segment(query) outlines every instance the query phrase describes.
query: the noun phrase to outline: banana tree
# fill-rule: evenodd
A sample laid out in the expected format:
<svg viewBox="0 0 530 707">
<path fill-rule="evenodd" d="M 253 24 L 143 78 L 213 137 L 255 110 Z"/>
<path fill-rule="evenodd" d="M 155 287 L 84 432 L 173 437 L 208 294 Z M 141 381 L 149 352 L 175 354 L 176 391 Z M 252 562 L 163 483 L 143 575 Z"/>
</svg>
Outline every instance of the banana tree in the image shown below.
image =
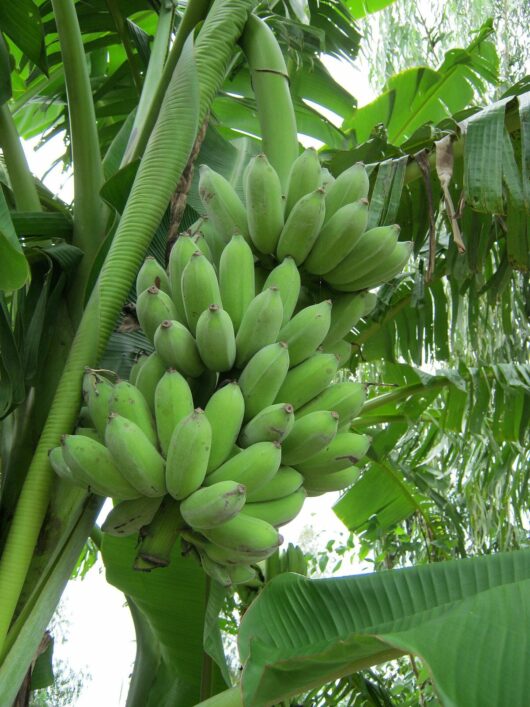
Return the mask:
<svg viewBox="0 0 530 707">
<path fill-rule="evenodd" d="M 152 350 L 126 307 L 141 264 L 149 252 L 165 266 L 167 244 L 203 214 L 195 165 L 198 160 L 221 172 L 240 192 L 243 167 L 251 156 L 263 150 L 286 188 L 290 168 L 299 152 L 297 130 L 325 142 L 321 158 L 335 176 L 360 159 L 369 163 L 371 180 L 368 222 L 373 228 L 397 222 L 415 243 L 415 267 L 380 291 L 378 308 L 351 333 L 351 370 L 364 358 L 394 360 L 398 352 L 419 365 L 424 351 L 448 349 L 449 307 L 455 333 L 459 298 L 469 311 L 470 330 L 478 330 L 479 309 L 522 300 L 521 275 L 528 267 L 528 98 L 523 85 L 486 110 L 468 109 L 476 91 L 496 77 L 488 23 L 468 48 L 452 52 L 437 71 L 410 70 L 394 78 L 382 96 L 361 110 L 351 110 L 355 99 L 333 81 L 320 60 L 321 48 L 337 56 L 355 57 L 359 38 L 353 18 L 362 17 L 366 3 L 310 2 L 301 17 L 298 3 L 277 3 L 274 13 L 250 0 L 190 0 L 181 13 L 170 1 L 153 8 L 142 0 L 24 2 L 0 10 L 2 76 L 0 142 L 4 159 L 0 197 L 1 236 L 0 403 L 2 414 L 2 484 L 0 502 L 0 685 L 7 705 L 26 692 L 43 633 L 89 534 L 100 545 L 109 581 L 124 592 L 135 624 L 138 650 L 127 705 L 272 704 L 367 667 L 411 652 L 423 658 L 444 704 L 498 704 L 498 699 L 522 705 L 527 688 L 522 662 L 529 628 L 519 617 L 528 614 L 529 559 L 526 551 L 339 581 L 312 582 L 285 574 L 265 586 L 241 591 L 248 602 L 257 594 L 240 627 L 240 656 L 244 667 L 241 685 L 231 686 L 217 621 L 227 592 L 175 546 L 168 568 L 144 575 L 134 571 L 135 543 L 93 530 L 103 500 L 56 478 L 47 455 L 77 424 L 84 368 L 110 368 L 126 379 L 137 351 Z M 373 516 L 390 527 L 423 506 L 417 477 L 405 474 L 391 453 L 398 439 L 444 389 L 456 398 L 468 380 L 484 376 L 482 401 L 490 390 L 484 371 L 389 381 L 404 388 L 372 400 L 353 425 L 382 435 L 365 471 L 336 509 L 349 528 L 362 529 Z M 67 132 L 65 161 L 73 173 L 75 198 L 71 209 L 29 172 L 18 135 L 50 138 Z M 528 373 L 521 367 L 496 377 L 503 396 L 519 396 L 511 440 L 523 445 L 528 411 Z M 501 669 L 513 675 L 508 693 L 487 664 L 487 654 L 506 640 Z M 338 129 L 307 101 L 343 116 Z M 374 489 L 377 493 L 370 515 L 362 505 Z M 487 616 L 500 619 L 486 632 Z M 412 401 L 423 401 L 415 419 Z M 472 656 L 467 663 L 454 659 L 457 654 Z"/>
</svg>

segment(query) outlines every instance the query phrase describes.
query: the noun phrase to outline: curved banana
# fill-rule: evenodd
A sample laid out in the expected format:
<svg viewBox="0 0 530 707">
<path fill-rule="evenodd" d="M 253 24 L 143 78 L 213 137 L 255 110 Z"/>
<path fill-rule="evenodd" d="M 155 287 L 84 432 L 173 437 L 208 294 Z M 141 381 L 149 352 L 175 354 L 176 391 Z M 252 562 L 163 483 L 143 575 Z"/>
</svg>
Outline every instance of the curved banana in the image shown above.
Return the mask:
<svg viewBox="0 0 530 707">
<path fill-rule="evenodd" d="M 413 242 L 398 242 L 393 249 L 381 263 L 375 266 L 363 276 L 356 278 L 344 285 L 339 285 L 338 289 L 349 291 L 354 291 L 362 289 L 376 287 L 389 281 L 401 272 L 408 261 L 412 252 L 413 246 Z"/>
<path fill-rule="evenodd" d="M 234 364 L 236 356 L 236 345 L 234 327 L 229 314 L 217 305 L 213 304 L 203 311 L 198 320 L 196 330 L 196 337 L 197 347 L 202 361 L 207 368 L 213 371 L 225 372 L 230 370 Z"/>
<path fill-rule="evenodd" d="M 286 342 L 279 342 L 265 346 L 255 353 L 245 366 L 239 378 L 239 383 L 245 404 L 244 418 L 246 422 L 257 415 L 260 411 L 273 403 L 289 369 L 289 352 Z"/>
<path fill-rule="evenodd" d="M 223 547 L 213 542 L 206 542 L 202 540 L 198 543 L 194 540 L 195 544 L 212 560 L 229 568 L 240 565 L 257 563 L 264 560 L 278 549 L 278 539 L 275 538 L 274 543 L 271 547 L 261 550 L 246 551 Z M 187 537 L 190 534 L 186 533 Z"/>
<path fill-rule="evenodd" d="M 333 299 L 333 305 L 331 313 L 331 321 L 329 330 L 323 342 L 323 346 L 331 346 L 344 338 L 364 315 L 366 304 L 365 300 L 368 293 L 362 293 L 358 294 L 349 294 L 335 295 Z"/>
<path fill-rule="evenodd" d="M 152 286 L 140 293 L 137 299 L 136 306 L 136 313 L 141 327 L 145 335 L 149 341 L 153 342 L 156 329 L 164 320 L 174 320 L 178 316 L 172 300 L 167 294 L 155 286 Z"/>
<path fill-rule="evenodd" d="M 267 442 L 260 442 L 247 448 L 229 459 L 221 466 L 206 476 L 204 484 L 208 486 L 222 481 L 231 480 L 244 485 L 248 495 L 265 485 L 272 479 L 279 469 L 281 460 L 281 448 L 279 443 Z"/>
<path fill-rule="evenodd" d="M 158 439 L 163 455 L 167 456 L 170 440 L 174 430 L 178 423 L 194 411 L 194 403 L 191 390 L 185 378 L 177 370 L 171 369 L 166 371 L 156 386 L 154 399 L 155 415 Z"/>
<path fill-rule="evenodd" d="M 65 460 L 62 447 L 60 446 L 51 449 L 48 453 L 48 459 L 54 471 L 59 477 L 72 483 L 78 485 L 85 487 L 85 481 L 78 482 L 72 473 Z"/>
<path fill-rule="evenodd" d="M 219 270 L 220 259 L 223 251 L 226 245 L 225 241 L 221 237 L 217 232 L 207 217 L 203 217 L 200 222 L 198 229 L 199 233 L 201 233 L 205 241 L 208 245 L 211 255 L 213 265 Z"/>
<path fill-rule="evenodd" d="M 204 364 L 199 354 L 196 341 L 185 326 L 176 320 L 164 320 L 157 328 L 154 337 L 154 344 L 157 353 L 168 368 L 175 368 L 184 375 L 197 378 L 204 370 Z"/>
<path fill-rule="evenodd" d="M 290 212 L 280 235 L 276 251 L 277 258 L 282 260 L 288 256 L 292 257 L 298 266 L 302 264 L 309 254 L 318 237 L 324 218 L 325 211 L 324 190 L 320 187 L 314 191 L 302 197 L 294 206 Z"/>
<path fill-rule="evenodd" d="M 344 432 L 336 435 L 327 447 L 305 461 L 296 465 L 296 467 L 305 477 L 309 476 L 329 474 L 343 469 L 355 463 L 364 457 L 370 445 L 371 439 L 365 435 L 361 435 L 349 432 Z"/>
<path fill-rule="evenodd" d="M 103 438 L 109 412 L 109 402 L 112 395 L 114 386 L 105 378 L 99 375 L 94 371 L 87 369 L 84 375 L 82 384 L 84 401 L 88 409 L 92 423 L 97 430 L 99 435 Z"/>
<path fill-rule="evenodd" d="M 330 186 L 326 189 L 326 217 L 325 222 L 331 218 L 339 209 L 345 205 L 368 197 L 369 189 L 369 178 L 363 163 L 360 162 L 355 164 L 340 174 Z"/>
<path fill-rule="evenodd" d="M 267 551 L 276 545 L 282 544 L 277 530 L 269 522 L 240 513 L 238 515 L 223 524 L 207 530 L 203 530 L 203 534 L 213 543 L 230 550 L 250 553 Z"/>
<path fill-rule="evenodd" d="M 280 330 L 283 317 L 283 305 L 278 288 L 271 287 L 258 295 L 251 301 L 245 312 L 236 337 L 236 366 L 242 368 L 259 349 L 276 341 Z"/>
<path fill-rule="evenodd" d="M 181 282 L 183 303 L 188 327 L 192 334 L 195 335 L 196 327 L 200 315 L 212 304 L 222 307 L 221 296 L 216 274 L 212 265 L 201 251 L 195 251 L 188 263 L 184 269 Z"/>
<path fill-rule="evenodd" d="M 197 409 L 178 423 L 172 435 L 169 445 L 166 464 L 166 483 L 168 493 L 174 498 L 178 500 L 184 499 L 200 487 L 205 477 L 211 448 L 212 432 L 210 423 L 203 410 Z"/>
<path fill-rule="evenodd" d="M 139 498 L 121 501 L 114 506 L 107 516 L 101 527 L 102 531 L 110 535 L 117 536 L 128 536 L 133 534 L 139 532 L 141 528 L 149 524 L 158 510 L 162 501 L 162 497 L 153 498 L 151 497 L 142 496 Z"/>
<path fill-rule="evenodd" d="M 364 308 L 362 316 L 365 317 L 372 313 L 376 306 L 378 301 L 377 294 L 369 292 L 364 292 L 366 293 L 362 293 L 364 297 Z"/>
<path fill-rule="evenodd" d="M 136 281 L 136 290 L 137 296 L 145 290 L 153 285 L 165 292 L 166 294 L 171 295 L 171 290 L 168 276 L 163 268 L 154 257 L 148 255 L 138 273 Z"/>
<path fill-rule="evenodd" d="M 321 168 L 318 154 L 314 147 L 308 148 L 293 162 L 288 179 L 285 212 L 286 218 L 290 213 L 295 205 L 301 198 L 317 189 L 321 186 L 322 176 Z"/>
<path fill-rule="evenodd" d="M 232 586 L 232 581 L 227 566 L 215 562 L 203 551 L 199 551 L 199 555 L 202 567 L 205 573 L 221 586 L 226 587 Z"/>
<path fill-rule="evenodd" d="M 163 496 L 166 492 L 164 473 L 165 462 L 162 457 L 140 428 L 133 422 L 119 415 L 111 413 L 105 432 L 105 443 L 116 465 L 127 482 L 143 495 L 151 497 Z"/>
<path fill-rule="evenodd" d="M 332 304 L 329 299 L 323 302 L 304 308 L 282 327 L 279 334 L 279 338 L 288 344 L 290 367 L 295 366 L 311 356 L 324 340 L 329 330 L 331 319 Z"/>
<path fill-rule="evenodd" d="M 251 240 L 258 251 L 264 254 L 271 254 L 275 252 L 277 243 L 284 224 L 284 206 L 280 181 L 278 175 L 267 159 L 266 154 L 259 154 L 251 160 L 245 173 L 244 186 L 249 231 Z"/>
<path fill-rule="evenodd" d="M 181 504 L 180 509 L 183 518 L 191 527 L 199 530 L 213 528 L 235 517 L 244 506 L 246 498 L 245 487 L 233 481 L 225 481 L 206 487 L 200 488 L 187 497 Z"/>
<path fill-rule="evenodd" d="M 288 436 L 294 425 L 294 414 L 292 405 L 283 403 L 280 403 L 266 407 L 262 410 L 243 427 L 238 439 L 238 443 L 241 447 L 245 448 L 260 442 L 268 441 L 271 442 L 280 442 Z"/>
<path fill-rule="evenodd" d="M 327 447 L 337 434 L 339 415 L 335 412 L 321 410 L 309 414 L 295 421 L 292 430 L 282 446 L 282 462 L 288 465 L 297 465 L 315 456 L 318 452 Z"/>
<path fill-rule="evenodd" d="M 166 371 L 166 365 L 158 354 L 154 352 L 147 357 L 137 375 L 135 383 L 136 387 L 140 390 L 153 412 L 155 409 L 155 391 L 158 383 Z"/>
<path fill-rule="evenodd" d="M 334 354 L 316 353 L 294 368 L 290 369 L 276 397 L 276 402 L 284 401 L 290 403 L 296 411 L 317 395 L 330 384 L 338 369 L 338 361 Z"/>
<path fill-rule="evenodd" d="M 217 173 L 205 165 L 201 165 L 199 169 L 200 176 L 199 181 L 199 194 L 209 219 L 218 234 L 227 243 L 235 232 L 243 234 L 248 239 L 247 215 L 245 208 L 239 197 L 230 183 L 221 174 Z"/>
<path fill-rule="evenodd" d="M 326 474 L 306 476 L 304 482 L 304 486 L 308 496 L 317 496 L 327 492 L 341 491 L 352 485 L 358 478 L 360 471 L 356 466 L 349 466 L 341 470 Z"/>
<path fill-rule="evenodd" d="M 147 354 L 141 354 L 134 363 L 131 368 L 129 375 L 129 382 L 133 385 L 135 385 L 140 370 L 144 363 L 148 357 Z"/>
<path fill-rule="evenodd" d="M 109 413 L 116 413 L 130 420 L 139 426 L 152 444 L 157 447 L 158 441 L 155 423 L 149 405 L 138 388 L 128 382 L 120 381 L 114 386 L 112 394 L 109 401 Z"/>
<path fill-rule="evenodd" d="M 252 503 L 257 502 L 274 500 L 292 494 L 302 485 L 304 478 L 296 469 L 288 466 L 280 466 L 274 477 L 265 485 L 247 495 L 247 502 Z"/>
<path fill-rule="evenodd" d="M 255 273 L 254 258 L 251 248 L 241 235 L 234 235 L 221 253 L 219 264 L 219 286 L 224 309 L 230 315 L 236 334 L 248 306 L 255 296 Z"/>
<path fill-rule="evenodd" d="M 296 306 L 300 294 L 301 284 L 300 272 L 293 258 L 287 257 L 269 273 L 263 285 L 263 289 L 274 287 L 278 288 L 283 305 L 283 311 L 282 326 L 288 322 L 292 315 Z"/>
<path fill-rule="evenodd" d="M 200 250 L 210 263 L 214 264 L 212 253 L 208 242 L 200 230 L 192 234 L 192 239 L 196 247 L 196 250 Z"/>
<path fill-rule="evenodd" d="M 368 219 L 368 201 L 365 199 L 343 206 L 329 219 L 320 232 L 318 237 L 303 265 L 305 271 L 318 275 L 323 275 L 335 267 L 351 252 L 362 233 L 365 231 Z"/>
<path fill-rule="evenodd" d="M 322 347 L 323 352 L 335 355 L 338 361 L 338 368 L 349 367 L 352 354 L 352 345 L 348 342 L 344 340 L 341 340 L 332 345 L 327 345 Z"/>
<path fill-rule="evenodd" d="M 185 268 L 192 256 L 197 250 L 197 247 L 191 236 L 184 234 L 180 234 L 174 244 L 170 252 L 168 268 L 172 299 L 177 313 L 176 319 L 182 323 L 187 324 L 186 315 L 182 295 L 182 275 Z"/>
<path fill-rule="evenodd" d="M 250 517 L 260 519 L 269 523 L 274 527 L 278 527 L 291 521 L 298 515 L 302 508 L 307 494 L 303 486 L 296 491 L 287 496 L 273 500 L 258 502 L 246 503 L 241 512 L 241 513 Z"/>
<path fill-rule="evenodd" d="M 205 408 L 205 415 L 211 424 L 211 448 L 207 468 L 207 474 L 222 465 L 229 457 L 239 434 L 243 420 L 245 405 L 243 395 L 237 382 L 231 381 L 216 391 L 209 400 Z"/>
</svg>

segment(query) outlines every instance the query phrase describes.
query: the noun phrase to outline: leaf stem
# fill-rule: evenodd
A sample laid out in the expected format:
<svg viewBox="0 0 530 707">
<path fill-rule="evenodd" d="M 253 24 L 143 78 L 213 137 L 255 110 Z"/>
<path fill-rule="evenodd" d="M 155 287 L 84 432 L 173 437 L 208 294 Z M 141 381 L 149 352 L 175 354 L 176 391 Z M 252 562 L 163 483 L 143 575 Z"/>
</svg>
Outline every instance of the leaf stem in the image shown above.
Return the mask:
<svg viewBox="0 0 530 707">
<path fill-rule="evenodd" d="M 240 688 L 236 686 L 217 694 L 210 698 L 197 704 L 195 707 L 243 707 L 243 702 Z"/>
<path fill-rule="evenodd" d="M 16 129 L 15 124 L 7 103 L 4 103 L 0 108 L 0 142 L 14 196 L 16 208 L 20 211 L 42 211 L 34 179 L 29 169 L 22 145 Z"/>
</svg>

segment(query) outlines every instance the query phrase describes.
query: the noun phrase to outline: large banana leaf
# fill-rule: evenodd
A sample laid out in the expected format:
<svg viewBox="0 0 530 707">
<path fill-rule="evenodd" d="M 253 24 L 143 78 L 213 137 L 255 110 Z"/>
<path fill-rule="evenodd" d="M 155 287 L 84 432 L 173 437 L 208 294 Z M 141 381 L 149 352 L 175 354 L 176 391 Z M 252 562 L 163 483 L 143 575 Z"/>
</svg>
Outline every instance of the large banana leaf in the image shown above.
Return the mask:
<svg viewBox="0 0 530 707">
<path fill-rule="evenodd" d="M 245 706 L 263 707 L 312 687 L 406 653 L 418 654 L 425 662 L 445 707 L 484 707 L 498 705 L 525 705 L 530 691 L 530 550 L 471 559 L 438 563 L 428 566 L 334 579 L 310 580 L 298 575 L 282 575 L 268 584 L 242 619 L 239 642 L 241 658 L 244 664 L 242 687 Z"/>
</svg>

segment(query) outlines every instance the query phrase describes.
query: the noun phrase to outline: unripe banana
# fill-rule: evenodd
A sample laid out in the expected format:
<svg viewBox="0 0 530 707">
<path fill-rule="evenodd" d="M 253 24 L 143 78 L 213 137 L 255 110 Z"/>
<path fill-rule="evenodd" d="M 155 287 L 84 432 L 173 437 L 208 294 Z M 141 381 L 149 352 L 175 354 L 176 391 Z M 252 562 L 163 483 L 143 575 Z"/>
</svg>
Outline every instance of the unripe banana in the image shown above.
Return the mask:
<svg viewBox="0 0 530 707">
<path fill-rule="evenodd" d="M 217 270 L 219 270 L 220 259 L 223 251 L 226 245 L 224 241 L 219 235 L 207 217 L 200 220 L 199 231 L 203 236 L 210 249 L 213 263 Z"/>
<path fill-rule="evenodd" d="M 373 228 L 363 233 L 350 253 L 340 264 L 326 274 L 325 278 L 332 286 L 343 285 L 351 282 L 357 278 L 362 277 L 373 268 L 375 264 L 386 261 L 388 254 L 392 252 L 397 242 L 399 234 L 399 226 L 392 225 Z"/>
<path fill-rule="evenodd" d="M 244 186 L 249 232 L 253 243 L 257 250 L 264 254 L 271 254 L 275 252 L 277 243 L 284 224 L 282 191 L 279 177 L 264 154 L 259 154 L 250 161 L 244 177 Z"/>
<path fill-rule="evenodd" d="M 320 185 L 326 192 L 330 187 L 335 181 L 335 178 L 327 168 L 321 168 L 321 178 Z"/>
<path fill-rule="evenodd" d="M 232 581 L 227 566 L 215 562 L 203 551 L 199 551 L 200 560 L 204 572 L 216 582 L 223 587 L 228 587 L 232 586 Z"/>
<path fill-rule="evenodd" d="M 255 297 L 248 306 L 245 312 L 236 337 L 236 366 L 242 368 L 258 350 L 276 341 L 280 330 L 283 318 L 283 306 L 278 288 L 271 287 Z"/>
<path fill-rule="evenodd" d="M 349 367 L 352 354 L 352 345 L 348 342 L 344 340 L 341 340 L 332 345 L 323 346 L 322 348 L 325 353 L 330 353 L 335 355 L 338 361 L 338 368 Z"/>
<path fill-rule="evenodd" d="M 154 285 L 169 295 L 171 295 L 171 290 L 168 277 L 164 269 L 153 256 L 148 256 L 145 260 L 137 275 L 136 284 L 136 290 L 137 296 L 145 290 Z"/>
<path fill-rule="evenodd" d="M 158 441 L 155 424 L 149 405 L 142 394 L 139 389 L 127 382 L 121 381 L 114 386 L 113 392 L 109 402 L 109 413 L 115 413 L 122 416 L 138 425 L 152 444 L 157 447 Z"/>
<path fill-rule="evenodd" d="M 167 368 L 161 357 L 155 352 L 147 357 L 138 373 L 135 383 L 136 387 L 140 390 L 154 414 L 155 408 L 155 391 L 158 383 L 164 374 Z"/>
<path fill-rule="evenodd" d="M 249 447 L 229 459 L 221 466 L 213 472 L 207 475 L 204 484 L 208 486 L 222 481 L 231 480 L 244 485 L 249 494 L 264 486 L 272 479 L 279 469 L 281 460 L 281 448 L 278 443 L 260 442 Z"/>
<path fill-rule="evenodd" d="M 254 258 L 251 248 L 241 235 L 234 235 L 224 249 L 221 255 L 219 265 L 219 286 L 224 309 L 230 315 L 236 334 L 248 306 L 255 296 L 255 277 Z"/>
<path fill-rule="evenodd" d="M 106 379 L 88 368 L 84 374 L 82 387 L 84 400 L 89 412 L 91 420 L 99 435 L 103 438 L 109 412 L 109 402 L 112 395 L 114 386 Z"/>
<path fill-rule="evenodd" d="M 364 300 L 364 308 L 362 316 L 365 317 L 372 313 L 375 308 L 377 304 L 378 299 L 376 294 L 369 292 L 362 293 Z"/>
<path fill-rule="evenodd" d="M 137 299 L 136 306 L 136 311 L 140 325 L 146 337 L 153 343 L 156 329 L 164 320 L 173 320 L 177 318 L 177 313 L 174 305 L 170 297 L 164 292 L 155 286 L 152 286 L 140 293 Z"/>
<path fill-rule="evenodd" d="M 303 266 L 306 271 L 318 275 L 323 275 L 335 267 L 351 252 L 362 233 L 365 231 L 368 219 L 368 201 L 364 199 L 344 206 L 335 213 L 327 222 L 322 229 Z"/>
<path fill-rule="evenodd" d="M 245 422 L 254 417 L 263 409 L 273 403 L 289 369 L 289 351 L 285 342 L 278 342 L 263 347 L 251 358 L 243 370 L 239 378 L 239 385 L 245 401 L 245 412 L 244 416 Z"/>
<path fill-rule="evenodd" d="M 166 493 L 164 467 L 164 460 L 140 428 L 133 422 L 113 413 L 109 417 L 105 433 L 105 443 L 116 465 L 120 470 L 124 478 L 138 491 L 145 496 L 154 497 L 162 496 Z"/>
<path fill-rule="evenodd" d="M 278 259 L 282 260 L 290 255 L 298 265 L 302 264 L 309 254 L 318 237 L 324 218 L 325 211 L 324 192 L 321 187 L 316 190 L 302 197 L 294 206 L 290 212 L 280 236 L 276 252 Z"/>
<path fill-rule="evenodd" d="M 272 442 L 280 442 L 288 436 L 294 425 L 294 414 L 292 405 L 285 403 L 281 403 L 265 408 L 247 423 L 242 429 L 238 439 L 238 443 L 241 447 L 246 448 L 259 442 L 269 441 Z"/>
<path fill-rule="evenodd" d="M 350 423 L 360 412 L 364 404 L 366 397 L 366 392 L 365 388 L 362 384 L 351 381 L 347 381 L 330 385 L 317 396 L 298 410 L 296 414 L 297 421 L 305 416 L 320 410 L 335 411 L 339 416 L 339 429 Z"/>
<path fill-rule="evenodd" d="M 166 467 L 166 483 L 169 494 L 177 500 L 184 499 L 200 487 L 205 477 L 211 448 L 212 432 L 210 423 L 202 410 L 198 408 L 188 416 L 179 422 L 174 431 L 169 444 Z"/>
<path fill-rule="evenodd" d="M 280 331 L 279 338 L 288 344 L 290 367 L 296 366 L 313 354 L 323 341 L 330 328 L 332 304 L 330 300 L 307 307 L 294 316 Z"/>
<path fill-rule="evenodd" d="M 359 162 L 341 173 L 330 186 L 326 190 L 326 223 L 342 206 L 362 199 L 367 198 L 369 190 L 369 178 L 363 163 Z"/>
<path fill-rule="evenodd" d="M 151 522 L 142 529 L 139 549 L 132 568 L 138 571 L 150 571 L 159 567 L 165 567 L 170 563 L 171 553 L 179 534 L 186 526 L 180 512 L 180 504 L 173 499 L 169 495 L 165 495 Z"/>
<path fill-rule="evenodd" d="M 182 323 L 187 324 L 186 314 L 182 297 L 182 275 L 185 268 L 192 256 L 197 250 L 197 246 L 189 235 L 184 234 L 180 234 L 174 244 L 170 252 L 168 268 L 172 299 L 177 313 L 176 319 Z"/>
<path fill-rule="evenodd" d="M 328 446 L 337 434 L 339 415 L 335 412 L 321 410 L 309 414 L 302 418 L 296 420 L 292 430 L 282 446 L 282 462 L 289 465 L 296 465 L 312 457 Z"/>
<path fill-rule="evenodd" d="M 115 462 L 108 449 L 102 444 L 86 436 L 70 435 L 64 435 L 61 440 L 64 460 L 72 475 L 72 479 L 79 485 L 96 494 L 125 500 L 136 498 L 140 495 L 139 491 L 131 485 L 121 472 L 121 468 Z"/>
<path fill-rule="evenodd" d="M 155 390 L 155 414 L 158 437 L 162 453 L 166 456 L 173 431 L 179 422 L 193 412 L 194 404 L 192 393 L 186 380 L 178 371 L 170 369 L 161 378 Z"/>
<path fill-rule="evenodd" d="M 80 484 L 74 477 L 64 458 L 63 450 L 61 446 L 59 446 L 52 449 L 48 452 L 48 459 L 55 473 L 61 478 L 77 485 L 85 486 L 84 482 Z"/>
<path fill-rule="evenodd" d="M 212 304 L 201 314 L 197 323 L 196 334 L 197 347 L 201 358 L 206 367 L 213 371 L 225 372 L 233 367 L 236 355 L 236 347 L 234 327 L 229 314 L 217 305 Z"/>
<path fill-rule="evenodd" d="M 308 496 L 317 496 L 327 492 L 341 491 L 352 485 L 358 478 L 360 472 L 357 466 L 349 466 L 344 469 L 327 474 L 305 476 L 304 487 L 306 489 Z"/>
<path fill-rule="evenodd" d="M 244 564 L 251 564 L 261 562 L 277 550 L 279 540 L 275 539 L 274 544 L 270 547 L 259 551 L 255 550 L 250 552 L 240 551 L 223 547 L 212 542 L 201 540 L 198 545 L 211 560 L 230 568 Z"/>
<path fill-rule="evenodd" d="M 304 488 L 302 487 L 293 493 L 278 499 L 253 503 L 247 503 L 243 508 L 241 513 L 251 517 L 260 519 L 269 523 L 274 527 L 278 527 L 291 521 L 298 515 L 302 508 L 307 494 Z"/>
<path fill-rule="evenodd" d="M 200 251 L 195 251 L 185 268 L 182 277 L 182 294 L 188 328 L 194 336 L 195 334 L 197 322 L 202 312 L 212 303 L 222 307 L 221 297 L 216 274 L 212 265 Z"/>
<path fill-rule="evenodd" d="M 276 397 L 276 402 L 284 401 L 290 403 L 296 411 L 317 395 L 330 384 L 338 369 L 338 362 L 336 357 L 332 354 L 316 353 L 294 368 L 290 369 Z"/>
<path fill-rule="evenodd" d="M 402 271 L 409 259 L 413 248 L 413 242 L 400 242 L 395 245 L 393 250 L 387 255 L 381 263 L 375 266 L 363 276 L 356 278 L 345 285 L 338 286 L 339 290 L 352 291 L 377 287 L 391 280 Z"/>
<path fill-rule="evenodd" d="M 75 428 L 75 435 L 81 435 L 86 436 L 99 442 L 102 442 L 102 437 L 98 433 L 96 429 L 91 427 L 81 427 L 79 426 Z"/>
<path fill-rule="evenodd" d="M 276 545 L 280 544 L 281 540 L 277 530 L 266 521 L 241 513 L 225 523 L 214 528 L 202 531 L 204 535 L 212 542 L 224 548 L 238 552 L 246 552 L 250 553 L 267 551 Z"/>
<path fill-rule="evenodd" d="M 255 579 L 257 574 L 255 569 L 247 564 L 237 565 L 227 567 L 231 583 L 231 585 L 245 584 Z"/>
<path fill-rule="evenodd" d="M 185 521 L 193 528 L 201 530 L 215 527 L 235 517 L 243 507 L 246 499 L 245 488 L 242 484 L 232 481 L 223 481 L 208 487 L 200 488 L 187 497 L 181 504 L 180 510 Z"/>
<path fill-rule="evenodd" d="M 304 478 L 296 469 L 288 466 L 280 466 L 276 474 L 267 484 L 247 495 L 247 502 L 252 503 L 257 502 L 274 500 L 292 494 L 302 485 Z"/>
<path fill-rule="evenodd" d="M 132 366 L 129 375 L 129 382 L 133 385 L 135 385 L 140 370 L 148 357 L 146 354 L 140 355 Z"/>
<path fill-rule="evenodd" d="M 351 330 L 364 314 L 366 305 L 365 300 L 368 293 L 335 295 L 333 299 L 333 305 L 331 313 L 331 322 L 329 330 L 323 342 L 323 346 L 330 346 L 342 340 Z"/>
<path fill-rule="evenodd" d="M 205 414 L 210 423 L 212 431 L 211 448 L 207 469 L 207 474 L 220 466 L 229 458 L 240 431 L 243 420 L 245 405 L 243 395 L 237 382 L 231 381 L 215 392 L 209 400 L 205 409 Z"/>
<path fill-rule="evenodd" d="M 217 372 L 206 369 L 199 377 L 188 380 L 195 404 L 195 406 L 204 409 L 217 387 L 219 376 Z"/>
<path fill-rule="evenodd" d="M 315 149 L 311 147 L 308 148 L 293 162 L 288 179 L 285 212 L 286 218 L 290 213 L 295 205 L 301 198 L 319 188 L 321 185 L 322 176 L 320 163 L 318 155 Z"/>
<path fill-rule="evenodd" d="M 197 377 L 203 372 L 204 368 L 195 340 L 186 327 L 176 320 L 164 320 L 157 328 L 154 337 L 154 343 L 156 351 L 167 367 L 175 368 L 184 375 L 192 377 Z"/>
<path fill-rule="evenodd" d="M 139 498 L 121 501 L 114 506 L 107 516 L 101 527 L 102 531 L 110 535 L 117 536 L 128 536 L 133 534 L 139 532 L 141 528 L 151 523 L 152 519 L 159 508 L 163 497 L 153 498 L 142 496 Z"/>
<path fill-rule="evenodd" d="M 300 272 L 293 258 L 287 257 L 276 267 L 269 273 L 262 288 L 278 287 L 283 305 L 283 311 L 282 326 L 288 322 L 292 315 L 297 304 L 300 293 L 301 283 Z"/>
<path fill-rule="evenodd" d="M 195 245 L 197 250 L 200 250 L 210 263 L 214 264 L 212 253 L 208 243 L 202 233 L 199 231 L 191 235 L 192 239 Z"/>
<path fill-rule="evenodd" d="M 355 463 L 365 456 L 371 441 L 369 437 L 365 435 L 361 435 L 349 432 L 344 432 L 336 435 L 336 436 L 327 447 L 309 459 L 301 463 L 297 464 L 297 469 L 306 477 L 310 476 L 327 474 L 339 471 Z"/>
<path fill-rule="evenodd" d="M 294 572 L 306 576 L 308 571 L 306 558 L 303 551 L 299 546 L 289 543 L 288 548 L 281 554 L 281 564 L 284 572 Z"/>
<path fill-rule="evenodd" d="M 236 231 L 248 238 L 247 217 L 245 208 L 239 197 L 230 183 L 220 174 L 215 172 L 205 165 L 201 165 L 199 170 L 200 174 L 199 183 L 199 194 L 209 219 L 217 232 L 227 244 Z"/>
</svg>

